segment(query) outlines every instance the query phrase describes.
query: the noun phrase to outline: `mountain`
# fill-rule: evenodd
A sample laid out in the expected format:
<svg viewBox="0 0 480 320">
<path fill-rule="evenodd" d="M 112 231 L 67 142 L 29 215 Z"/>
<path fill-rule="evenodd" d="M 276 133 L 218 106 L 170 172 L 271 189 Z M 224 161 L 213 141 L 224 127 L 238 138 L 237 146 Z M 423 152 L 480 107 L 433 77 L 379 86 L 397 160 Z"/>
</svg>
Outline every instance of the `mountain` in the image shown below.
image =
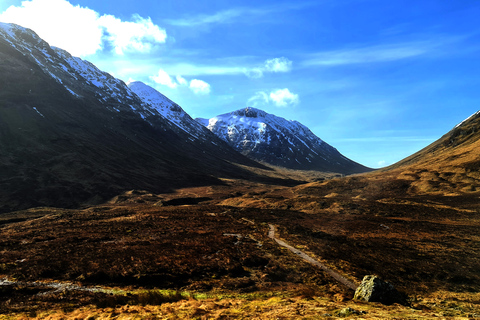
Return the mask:
<svg viewBox="0 0 480 320">
<path fill-rule="evenodd" d="M 461 193 L 474 193 L 480 191 L 480 110 L 457 125 L 450 131 L 434 142 L 423 149 L 391 166 L 382 169 L 382 172 L 397 176 L 398 179 L 408 180 L 411 185 L 410 192 L 421 193 L 433 193 L 454 195 Z"/>
<path fill-rule="evenodd" d="M 464 161 L 470 162 L 471 161 L 480 163 L 480 158 L 475 157 L 477 154 L 475 146 L 480 145 L 480 111 L 478 111 L 454 127 L 454 128 L 437 140 L 423 149 L 410 156 L 387 168 L 390 169 L 411 165 L 434 163 L 444 165 L 460 164 Z"/>
<path fill-rule="evenodd" d="M 219 139 L 177 112 L 180 108 L 171 103 L 170 114 L 152 102 L 144 101 L 122 81 L 100 70 L 91 63 L 72 56 L 64 50 L 50 46 L 31 30 L 12 24 L 0 23 L 0 212 L 15 210 L 36 206 L 50 206 L 73 207 L 83 204 L 98 203 L 127 190 L 140 189 L 163 193 L 178 187 L 222 183 L 219 178 L 252 177 L 252 173 L 237 166 L 264 167 L 241 155 Z"/>
<path fill-rule="evenodd" d="M 345 157 L 334 148 L 313 134 L 307 127 L 296 121 L 290 121 L 254 108 L 246 108 L 214 117 L 208 120 L 204 119 L 197 119 L 198 122 L 204 125 L 219 137 L 228 143 L 238 151 L 255 160 L 275 165 L 293 169 L 327 171 L 348 174 L 370 171 L 371 170 Z"/>
</svg>

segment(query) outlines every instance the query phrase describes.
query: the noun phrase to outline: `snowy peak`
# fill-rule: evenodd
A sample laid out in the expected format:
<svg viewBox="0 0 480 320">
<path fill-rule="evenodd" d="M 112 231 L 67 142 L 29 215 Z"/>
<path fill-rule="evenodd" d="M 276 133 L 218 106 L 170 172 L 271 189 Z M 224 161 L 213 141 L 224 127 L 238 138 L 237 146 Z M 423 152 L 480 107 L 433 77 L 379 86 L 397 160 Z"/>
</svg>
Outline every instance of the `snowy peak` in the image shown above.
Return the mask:
<svg viewBox="0 0 480 320">
<path fill-rule="evenodd" d="M 35 32 L 30 29 L 25 28 L 15 24 L 11 24 L 0 22 L 0 32 L 6 41 L 10 43 L 14 47 L 19 44 L 22 45 L 28 44 L 31 45 L 45 47 L 43 48 L 49 47 L 47 43 L 40 38 Z"/>
<path fill-rule="evenodd" d="M 66 93 L 77 99 L 82 99 L 93 94 L 98 102 L 102 103 L 110 111 L 118 112 L 121 111 L 135 111 L 140 112 L 144 109 L 141 105 L 141 102 L 137 96 L 131 92 L 123 81 L 115 78 L 109 74 L 100 70 L 91 63 L 80 58 L 74 57 L 64 50 L 56 47 L 50 47 L 48 43 L 44 41 L 32 30 L 13 24 L 0 23 L 0 42 L 6 42 L 6 45 L 20 54 L 27 60 L 40 68 L 43 73 L 54 80 L 66 90 Z"/>
<path fill-rule="evenodd" d="M 233 112 L 232 111 L 232 115 L 243 117 L 254 118 L 265 118 L 267 115 L 268 114 L 264 111 L 259 109 L 247 107 L 248 108 L 238 110 Z"/>
<path fill-rule="evenodd" d="M 151 108 L 150 110 L 158 113 L 172 123 L 179 129 L 198 139 L 211 133 L 194 120 L 177 104 L 153 88 L 140 81 L 136 81 L 128 84 L 128 87 L 146 104 Z"/>
<path fill-rule="evenodd" d="M 348 174 L 351 173 L 367 171 L 368 169 L 348 159 L 342 155 L 334 148 L 326 143 L 311 132 L 308 128 L 297 121 L 290 121 L 258 109 L 252 108 L 245 108 L 211 118 L 207 123 L 203 118 L 201 122 L 210 130 L 237 150 L 255 160 L 294 169 L 330 171 Z"/>
</svg>

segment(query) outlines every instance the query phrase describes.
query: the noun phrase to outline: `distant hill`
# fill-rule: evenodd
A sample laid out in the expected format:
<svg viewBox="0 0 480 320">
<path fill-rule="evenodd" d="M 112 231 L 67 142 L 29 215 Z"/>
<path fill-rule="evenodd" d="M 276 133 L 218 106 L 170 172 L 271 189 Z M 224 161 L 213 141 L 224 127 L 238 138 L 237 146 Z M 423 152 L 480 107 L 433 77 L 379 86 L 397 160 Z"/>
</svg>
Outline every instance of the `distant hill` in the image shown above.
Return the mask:
<svg viewBox="0 0 480 320">
<path fill-rule="evenodd" d="M 210 119 L 195 119 L 200 123 L 204 125 L 219 137 L 228 143 L 238 151 L 255 160 L 292 169 L 325 171 L 349 174 L 369 171 L 370 169 L 355 162 L 345 157 L 334 148 L 313 134 L 307 127 L 296 121 L 290 121 L 258 109 L 252 108 L 245 108 L 229 113 L 217 116 Z"/>
<path fill-rule="evenodd" d="M 464 192 L 468 193 L 480 191 L 480 112 L 477 112 L 457 125 L 450 131 L 439 139 L 423 149 L 391 166 L 383 169 L 382 172 L 402 172 L 402 179 L 413 180 L 411 192 L 443 193 L 453 193 Z"/>
<path fill-rule="evenodd" d="M 476 155 L 472 147 L 480 143 L 480 110 L 457 125 L 454 128 L 439 139 L 423 149 L 387 168 L 392 169 L 408 165 L 424 163 L 429 164 L 445 165 L 449 166 L 455 163 L 460 164 L 461 162 L 452 160 L 458 160 L 463 159 L 465 161 L 470 162 L 470 160 L 480 162 L 480 158 L 476 159 L 474 158 L 467 160 L 467 155 Z M 459 158 L 458 156 L 452 158 L 452 154 L 463 155 Z"/>
</svg>

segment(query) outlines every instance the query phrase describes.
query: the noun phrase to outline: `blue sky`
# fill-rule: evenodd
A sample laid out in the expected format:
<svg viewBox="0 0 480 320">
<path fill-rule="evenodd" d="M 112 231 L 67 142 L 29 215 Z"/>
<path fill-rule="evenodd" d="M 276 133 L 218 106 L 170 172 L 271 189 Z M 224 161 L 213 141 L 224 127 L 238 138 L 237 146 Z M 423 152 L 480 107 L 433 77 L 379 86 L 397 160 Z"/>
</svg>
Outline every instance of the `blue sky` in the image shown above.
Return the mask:
<svg viewBox="0 0 480 320">
<path fill-rule="evenodd" d="M 428 145 L 480 108 L 480 2 L 471 0 L 406 0 L 242 1 L 167 1 L 29 0 L 0 0 L 0 21 L 17 23 L 33 29 L 48 42 L 94 63 L 100 68 L 126 81 L 140 80 L 154 87 L 182 106 L 191 116 L 208 118 L 248 106 L 257 107 L 287 119 L 299 121 L 346 156 L 367 166 L 378 167 L 394 163 Z"/>
</svg>

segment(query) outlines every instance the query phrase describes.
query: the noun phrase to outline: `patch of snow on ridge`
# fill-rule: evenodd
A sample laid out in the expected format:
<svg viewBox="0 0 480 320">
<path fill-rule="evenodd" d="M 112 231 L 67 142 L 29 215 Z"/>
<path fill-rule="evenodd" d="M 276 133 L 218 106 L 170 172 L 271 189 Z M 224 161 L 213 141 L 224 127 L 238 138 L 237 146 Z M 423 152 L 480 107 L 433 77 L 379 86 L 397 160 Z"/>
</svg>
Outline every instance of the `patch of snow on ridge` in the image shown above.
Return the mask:
<svg viewBox="0 0 480 320">
<path fill-rule="evenodd" d="M 74 96 L 78 98 L 82 97 L 81 96 L 77 94 L 72 90 L 66 86 L 64 86 L 67 90 L 68 91 Z"/>
<path fill-rule="evenodd" d="M 480 114 L 480 111 L 478 111 L 476 112 L 461 122 L 454 127 L 455 128 L 457 128 L 472 118 L 477 115 Z"/>
<path fill-rule="evenodd" d="M 38 113 L 38 114 L 44 118 L 46 117 L 35 107 L 32 108 Z"/>
<path fill-rule="evenodd" d="M 12 38 L 15 38 L 15 34 L 13 30 L 13 25 L 6 23 L 0 22 L 0 30 L 3 31 L 8 36 Z"/>
</svg>

